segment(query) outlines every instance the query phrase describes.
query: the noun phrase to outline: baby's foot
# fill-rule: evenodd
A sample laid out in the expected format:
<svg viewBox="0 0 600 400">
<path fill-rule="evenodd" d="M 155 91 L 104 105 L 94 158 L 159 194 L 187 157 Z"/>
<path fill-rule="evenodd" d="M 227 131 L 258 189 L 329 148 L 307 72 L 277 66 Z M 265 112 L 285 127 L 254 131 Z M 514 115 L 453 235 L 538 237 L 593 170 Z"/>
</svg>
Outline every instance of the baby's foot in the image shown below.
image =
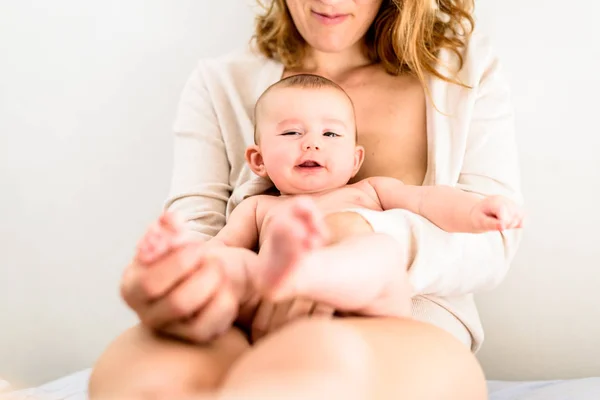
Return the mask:
<svg viewBox="0 0 600 400">
<path fill-rule="evenodd" d="M 143 264 L 150 265 L 168 253 L 182 242 L 183 232 L 182 223 L 178 220 L 174 214 L 164 212 L 149 228 L 137 246 L 136 259 Z"/>
<path fill-rule="evenodd" d="M 297 198 L 283 204 L 271 221 L 267 232 L 267 236 L 260 251 L 256 269 L 252 275 L 255 283 L 262 293 L 273 301 L 294 297 L 298 288 L 298 269 L 303 258 L 313 250 L 325 246 L 329 235 L 322 215 L 312 200 L 308 198 Z"/>
</svg>

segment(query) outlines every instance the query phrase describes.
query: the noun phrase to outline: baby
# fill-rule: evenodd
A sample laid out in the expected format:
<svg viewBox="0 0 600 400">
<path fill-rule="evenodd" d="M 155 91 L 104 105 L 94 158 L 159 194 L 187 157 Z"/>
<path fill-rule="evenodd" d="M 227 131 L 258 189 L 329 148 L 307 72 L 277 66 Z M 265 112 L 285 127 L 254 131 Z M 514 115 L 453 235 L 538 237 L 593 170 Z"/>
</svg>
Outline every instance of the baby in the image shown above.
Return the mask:
<svg viewBox="0 0 600 400">
<path fill-rule="evenodd" d="M 398 285 L 407 281 L 398 271 L 405 255 L 397 242 L 387 235 L 374 233 L 359 235 L 330 234 L 326 218 L 337 213 L 400 208 L 419 214 L 446 231 L 477 233 L 521 227 L 522 213 L 519 207 L 507 198 L 496 196 L 484 198 L 451 187 L 406 185 L 394 178 L 374 177 L 348 184 L 359 170 L 364 159 L 364 150 L 357 142 L 357 132 L 352 101 L 338 85 L 322 77 L 311 75 L 296 75 L 281 80 L 267 89 L 258 100 L 255 109 L 255 143 L 246 150 L 246 159 L 254 174 L 271 181 L 280 195 L 257 195 L 243 200 L 233 211 L 225 226 L 208 244 L 247 249 L 259 248 L 258 254 L 252 251 L 244 251 L 237 273 L 250 279 L 248 288 L 273 301 L 302 297 L 328 304 L 343 312 L 388 316 L 405 316 L 409 314 L 409 302 L 398 299 L 397 303 L 386 297 L 398 292 Z M 150 264 L 185 242 L 183 225 L 167 213 L 160 220 L 158 232 L 140 242 L 137 258 L 143 263 Z"/>
</svg>

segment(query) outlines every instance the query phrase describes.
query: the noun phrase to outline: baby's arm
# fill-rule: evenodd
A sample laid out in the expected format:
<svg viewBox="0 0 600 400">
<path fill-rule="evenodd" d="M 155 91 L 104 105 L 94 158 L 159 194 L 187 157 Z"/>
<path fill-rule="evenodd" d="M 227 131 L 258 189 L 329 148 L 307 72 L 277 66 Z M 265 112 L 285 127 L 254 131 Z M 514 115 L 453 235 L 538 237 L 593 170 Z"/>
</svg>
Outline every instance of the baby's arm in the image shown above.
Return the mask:
<svg viewBox="0 0 600 400">
<path fill-rule="evenodd" d="M 521 227 L 523 216 L 522 211 L 519 206 L 507 198 L 500 196 L 482 197 L 448 186 L 422 186 L 406 185 L 396 179 L 384 177 L 375 177 L 368 180 L 376 193 L 384 210 L 398 208 L 405 209 L 426 218 L 445 231 L 450 232 L 478 233 L 496 230 L 501 230 Z"/>
</svg>

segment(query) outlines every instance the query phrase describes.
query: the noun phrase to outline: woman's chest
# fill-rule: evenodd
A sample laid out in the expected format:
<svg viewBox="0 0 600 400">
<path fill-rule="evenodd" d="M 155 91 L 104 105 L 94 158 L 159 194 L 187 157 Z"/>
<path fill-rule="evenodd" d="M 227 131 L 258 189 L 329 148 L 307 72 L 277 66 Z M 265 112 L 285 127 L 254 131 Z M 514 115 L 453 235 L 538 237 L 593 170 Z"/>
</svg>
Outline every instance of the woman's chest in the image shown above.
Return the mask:
<svg viewBox="0 0 600 400">
<path fill-rule="evenodd" d="M 355 182 L 371 176 L 388 176 L 397 178 L 408 184 L 422 184 L 427 170 L 427 125 L 425 93 L 417 79 L 410 77 L 395 77 L 389 76 L 379 77 L 360 85 L 350 85 L 345 88 L 352 99 L 355 107 L 359 142 L 365 149 L 365 160 L 359 174 L 352 180 Z"/>
</svg>

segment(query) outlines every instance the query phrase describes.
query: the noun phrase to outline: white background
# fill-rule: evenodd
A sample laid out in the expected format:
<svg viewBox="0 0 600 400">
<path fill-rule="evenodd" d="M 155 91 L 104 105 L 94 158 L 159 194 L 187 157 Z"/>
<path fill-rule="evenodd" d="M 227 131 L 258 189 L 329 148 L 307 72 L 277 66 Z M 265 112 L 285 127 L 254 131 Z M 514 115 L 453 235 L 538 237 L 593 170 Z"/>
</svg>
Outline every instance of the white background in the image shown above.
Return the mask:
<svg viewBox="0 0 600 400">
<path fill-rule="evenodd" d="M 0 0 L 0 377 L 30 386 L 88 367 L 115 336 L 136 320 L 118 298 L 118 280 L 137 240 L 149 222 L 157 215 L 167 194 L 171 169 L 171 127 L 182 86 L 199 58 L 226 52 L 249 41 L 253 22 L 249 0 L 106 0 L 99 2 L 72 0 Z M 492 34 L 513 88 L 529 226 L 509 279 L 496 291 L 478 296 L 488 338 L 479 356 L 490 379 L 541 379 L 600 375 L 600 296 L 596 294 L 600 281 L 600 245 L 596 243 L 600 217 L 596 205 L 600 197 L 600 161 L 595 157 L 600 145 L 600 131 L 597 122 L 600 88 L 600 30 L 596 20 L 600 7 L 594 0 L 574 0 L 570 2 L 505 0 L 478 2 L 478 16 L 482 29 Z"/>
</svg>

